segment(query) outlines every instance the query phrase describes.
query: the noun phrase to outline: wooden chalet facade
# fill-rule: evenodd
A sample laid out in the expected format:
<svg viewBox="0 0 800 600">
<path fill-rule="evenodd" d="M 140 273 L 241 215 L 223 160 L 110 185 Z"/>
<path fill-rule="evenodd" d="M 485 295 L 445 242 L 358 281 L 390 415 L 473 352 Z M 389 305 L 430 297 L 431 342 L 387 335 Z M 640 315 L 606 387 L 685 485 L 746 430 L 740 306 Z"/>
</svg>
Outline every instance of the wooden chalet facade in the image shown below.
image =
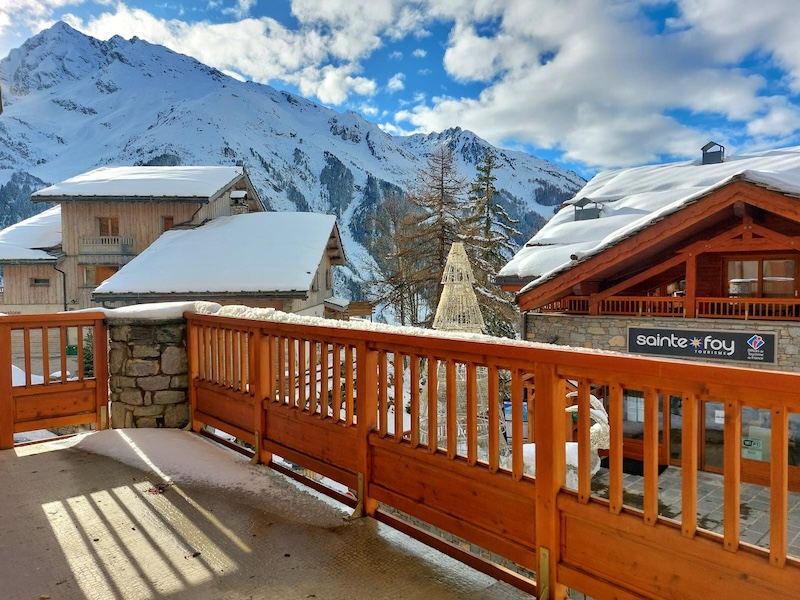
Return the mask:
<svg viewBox="0 0 800 600">
<path fill-rule="evenodd" d="M 749 367 L 798 371 L 800 363 L 800 186 L 800 149 L 792 148 L 713 164 L 687 163 L 646 167 L 599 175 L 553 218 L 561 222 L 534 237 L 500 275 L 505 289 L 517 292 L 526 340 L 732 364 Z M 761 484 L 769 479 L 771 415 L 756 402 L 744 408 L 741 431 L 743 479 Z M 681 464 L 682 390 L 659 391 L 659 464 Z M 701 443 L 697 467 L 722 472 L 724 403 L 707 401 L 700 429 Z M 625 390 L 625 453 L 628 458 L 641 460 L 644 434 L 641 402 L 648 390 Z M 792 489 L 800 490 L 800 414 L 790 414 L 790 483 Z M 583 248 L 554 229 L 590 231 L 593 218 L 601 233 Z M 587 198 L 597 203 L 598 213 L 585 221 L 576 216 Z M 524 264 L 541 266 L 539 273 L 519 267 Z M 692 180 L 682 189 L 681 174 Z M 618 225 L 611 222 L 615 210 L 620 214 Z M 661 193 L 670 201 L 657 205 Z M 627 218 L 638 210 L 643 216 Z"/>
<path fill-rule="evenodd" d="M 220 217 L 243 212 L 262 212 L 264 208 L 243 167 L 109 167 L 94 170 L 34 193 L 30 200 L 60 205 L 60 244 L 42 249 L 38 256 L 28 260 L 20 260 L 17 252 L 6 259 L 0 250 L 0 260 L 4 273 L 4 287 L 2 311 L 9 314 L 55 312 L 95 306 L 90 295 L 95 288 L 146 249 L 164 232 L 174 227 L 190 228 Z M 29 244 L 28 249 L 40 247 Z"/>
</svg>

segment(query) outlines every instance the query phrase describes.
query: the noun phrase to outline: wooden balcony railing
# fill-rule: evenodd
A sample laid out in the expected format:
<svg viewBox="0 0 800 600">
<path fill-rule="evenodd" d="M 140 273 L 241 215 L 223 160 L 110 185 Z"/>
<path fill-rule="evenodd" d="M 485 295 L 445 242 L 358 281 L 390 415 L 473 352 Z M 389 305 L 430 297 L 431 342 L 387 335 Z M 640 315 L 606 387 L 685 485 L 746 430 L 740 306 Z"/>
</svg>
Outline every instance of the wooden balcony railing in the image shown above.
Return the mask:
<svg viewBox="0 0 800 600">
<path fill-rule="evenodd" d="M 97 237 L 83 237 L 80 239 L 79 254 L 79 262 L 82 264 L 124 264 L 130 261 L 135 255 L 133 237 L 127 236 L 99 236 Z"/>
<path fill-rule="evenodd" d="M 800 374 L 756 370 L 564 349 L 546 349 L 522 342 L 498 341 L 356 325 L 312 324 L 282 319 L 260 321 L 187 314 L 192 426 L 197 432 L 209 424 L 249 442 L 255 449 L 254 459 L 269 464 L 273 453 L 356 490 L 363 513 L 387 520 L 387 505 L 537 572 L 535 581 L 521 581 L 503 568 L 493 573 L 545 598 L 564 598 L 569 587 L 596 598 L 795 597 L 800 585 L 800 558 L 788 555 L 788 485 L 789 417 L 800 412 Z M 770 442 L 774 459 L 769 466 L 769 549 L 750 546 L 741 537 L 742 414 L 745 408 L 764 409 L 771 415 Z M 708 532 L 698 520 L 698 463 L 702 451 L 700 429 L 706 401 L 724 405 L 724 533 Z M 659 401 L 670 395 L 682 399 L 682 484 L 680 516 L 668 519 L 659 510 Z M 643 503 L 638 509 L 625 501 L 623 471 L 624 399 L 630 394 L 643 399 Z M 604 390 L 610 417 L 609 488 L 593 492 L 591 470 L 590 391 Z M 577 387 L 577 464 L 566 460 L 565 398 L 567 386 Z M 503 435 L 500 399 L 511 403 L 512 430 Z M 565 488 L 567 469 L 577 470 L 577 489 Z"/>
<path fill-rule="evenodd" d="M 800 299 L 794 298 L 697 298 L 696 303 L 698 317 L 739 319 L 780 320 L 800 320 Z"/>
<path fill-rule="evenodd" d="M 766 320 L 800 321 L 800 299 L 794 298 L 696 298 L 695 303 L 697 318 L 720 318 L 749 320 L 753 319 Z M 667 317 L 683 317 L 685 313 L 686 299 L 682 297 L 659 297 L 613 296 L 599 302 L 598 314 L 603 315 Z M 539 308 L 539 312 L 550 312 L 572 314 L 591 314 L 589 297 L 568 296 Z"/>
<path fill-rule="evenodd" d="M 588 314 L 589 310 L 589 297 L 567 296 L 556 301 L 539 308 L 539 312 L 552 312 L 574 314 Z"/>
<path fill-rule="evenodd" d="M 14 447 L 14 433 L 93 423 L 96 429 L 104 428 L 107 420 L 108 386 L 107 335 L 103 313 L 82 313 L 76 314 L 0 316 L 0 420 L 0 449 Z M 85 346 L 92 343 L 90 352 Z"/>
<path fill-rule="evenodd" d="M 684 299 L 677 297 L 633 297 L 615 296 L 603 300 L 600 304 L 599 313 L 606 315 L 649 316 L 683 316 L 684 308 Z"/>
</svg>

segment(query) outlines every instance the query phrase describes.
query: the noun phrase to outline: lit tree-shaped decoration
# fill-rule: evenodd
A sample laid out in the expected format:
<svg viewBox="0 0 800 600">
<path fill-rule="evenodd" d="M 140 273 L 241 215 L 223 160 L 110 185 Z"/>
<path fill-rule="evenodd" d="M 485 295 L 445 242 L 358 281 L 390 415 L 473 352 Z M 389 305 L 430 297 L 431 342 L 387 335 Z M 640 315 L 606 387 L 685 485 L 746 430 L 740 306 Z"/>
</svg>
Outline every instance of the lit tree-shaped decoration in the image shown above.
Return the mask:
<svg viewBox="0 0 800 600">
<path fill-rule="evenodd" d="M 463 243 L 457 242 L 452 244 L 447 260 L 441 282 L 444 286 L 436 312 L 433 324 L 434 329 L 444 331 L 458 331 L 474 333 L 482 333 L 486 329 L 473 286 L 475 279 Z"/>
<path fill-rule="evenodd" d="M 442 331 L 457 331 L 471 333 L 482 333 L 486 328 L 473 287 L 475 280 L 463 243 L 455 242 L 451 247 L 441 282 L 444 286 L 434 319 L 433 328 Z M 448 435 L 457 435 L 457 454 L 465 455 L 467 451 L 467 371 L 465 363 L 455 364 L 455 387 L 456 431 L 447 432 L 447 364 L 440 361 L 437 367 L 437 408 L 436 428 L 437 448 L 447 448 Z M 488 375 L 486 367 L 476 368 L 477 423 L 478 460 L 489 460 L 489 429 L 488 408 L 489 402 L 500 402 L 500 398 L 488 398 Z M 420 434 L 422 443 L 427 443 L 429 438 L 429 409 L 427 401 L 422 401 L 420 409 Z M 508 456 L 509 450 L 503 432 L 504 422 L 501 415 L 499 442 L 500 456 Z M 421 398 L 428 399 L 428 382 L 422 385 Z"/>
</svg>

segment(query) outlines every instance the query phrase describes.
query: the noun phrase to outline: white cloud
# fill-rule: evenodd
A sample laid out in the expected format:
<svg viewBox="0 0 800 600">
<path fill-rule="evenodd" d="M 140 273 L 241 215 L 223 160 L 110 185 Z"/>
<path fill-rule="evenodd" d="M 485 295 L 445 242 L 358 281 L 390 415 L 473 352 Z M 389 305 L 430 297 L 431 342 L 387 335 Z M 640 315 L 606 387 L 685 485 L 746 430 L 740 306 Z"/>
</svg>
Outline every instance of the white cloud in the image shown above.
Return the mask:
<svg viewBox="0 0 800 600">
<path fill-rule="evenodd" d="M 405 73 L 397 73 L 388 80 L 387 86 L 387 90 L 391 93 L 393 93 L 404 89 L 405 85 L 404 86 Z"/>
<path fill-rule="evenodd" d="M 379 122 L 378 127 L 385 132 L 395 136 L 403 136 L 412 135 L 413 131 L 406 130 L 393 123 L 390 122 L 386 122 L 381 124 Z"/>
<path fill-rule="evenodd" d="M 84 0 L 0 0 L 0 53 L 58 18 L 99 39 L 136 36 L 192 56 L 218 69 L 264 83 L 284 82 L 325 103 L 341 104 L 356 96 L 372 97 L 378 89 L 375 80 L 364 70 L 365 60 L 390 41 L 430 36 L 431 31 L 450 30 L 439 57 L 431 45 L 411 51 L 412 56 L 440 61 L 447 77 L 470 86 L 466 89 L 438 76 L 430 82 L 456 97 L 432 98 L 421 92 L 414 100 L 416 105 L 398 113 L 394 127 L 430 131 L 458 125 L 494 142 L 562 149 L 566 158 L 595 166 L 618 166 L 659 159 L 664 155 L 695 155 L 698 144 L 710 138 L 747 147 L 780 140 L 790 142 L 800 133 L 800 110 L 792 95 L 800 94 L 800 36 L 795 32 L 800 13 L 799 0 L 760 0 L 755 10 L 751 0 L 442 0 L 291 0 L 291 10 L 300 25 L 292 30 L 270 18 L 239 18 L 233 22 L 165 20 L 116 0 L 109 0 L 105 9 L 86 20 L 64 13 Z M 660 4 L 673 6 L 678 14 L 661 31 L 644 10 Z M 235 0 L 236 15 L 249 15 L 258 0 Z M 714 131 L 703 130 L 696 123 L 703 116 L 713 117 Z M 389 80 L 386 90 L 401 89 L 407 82 L 396 75 Z M 765 64 L 784 79 L 769 82 L 762 74 Z M 206 6 L 218 10 L 235 3 L 210 0 Z M 400 61 L 404 53 L 394 50 L 388 58 Z"/>
<path fill-rule="evenodd" d="M 368 104 L 363 104 L 359 106 L 359 112 L 366 116 L 373 117 L 379 115 L 379 110 L 376 106 Z"/>
<path fill-rule="evenodd" d="M 220 11 L 224 14 L 231 14 L 237 17 L 241 18 L 245 17 L 249 14 L 252 7 L 256 4 L 256 0 L 237 0 L 236 5 L 231 8 L 225 8 Z"/>
<path fill-rule="evenodd" d="M 728 134 L 736 137 L 746 125 L 751 135 L 773 135 L 781 128 L 797 131 L 795 106 L 777 104 L 762 95 L 765 78 L 738 67 L 739 59 L 771 43 L 782 65 L 796 62 L 800 73 L 800 41 L 786 41 L 779 53 L 776 41 L 794 20 L 784 17 L 780 27 L 779 7 L 793 5 L 787 15 L 800 17 L 800 2 L 767 0 L 769 18 L 745 16 L 755 12 L 742 0 L 681 0 L 681 5 L 690 9 L 687 17 L 659 36 L 652 35 L 652 26 L 639 10 L 646 0 L 575 0 L 571 2 L 513 0 L 491 3 L 461 0 L 450 0 L 441 4 L 438 11 L 454 19 L 443 63 L 449 75 L 460 81 L 486 84 L 478 97 L 434 98 L 431 105 L 399 112 L 397 118 L 427 132 L 457 125 L 473 130 L 495 143 L 520 142 L 542 147 L 563 149 L 566 158 L 597 166 L 618 166 L 659 159 L 663 155 L 692 156 L 710 133 L 684 125 L 676 114 L 709 115 L 729 121 Z M 732 49 L 719 50 L 730 36 L 728 24 L 738 20 L 752 23 L 735 27 L 747 41 L 737 41 Z M 745 34 L 739 30 L 764 26 L 765 33 Z M 481 24 L 497 16 L 497 24 L 486 31 Z"/>
</svg>

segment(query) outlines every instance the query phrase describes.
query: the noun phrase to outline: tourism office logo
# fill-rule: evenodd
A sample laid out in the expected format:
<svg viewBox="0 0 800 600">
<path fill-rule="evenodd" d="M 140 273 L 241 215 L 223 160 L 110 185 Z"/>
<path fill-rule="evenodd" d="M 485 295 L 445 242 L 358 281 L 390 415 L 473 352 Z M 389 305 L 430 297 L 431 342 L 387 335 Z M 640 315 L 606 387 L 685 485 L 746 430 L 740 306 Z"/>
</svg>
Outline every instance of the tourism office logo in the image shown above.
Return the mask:
<svg viewBox="0 0 800 600">
<path fill-rule="evenodd" d="M 762 336 L 757 334 L 752 335 L 747 341 L 749 347 L 754 350 L 760 350 L 764 345 L 766 343 Z"/>
</svg>

